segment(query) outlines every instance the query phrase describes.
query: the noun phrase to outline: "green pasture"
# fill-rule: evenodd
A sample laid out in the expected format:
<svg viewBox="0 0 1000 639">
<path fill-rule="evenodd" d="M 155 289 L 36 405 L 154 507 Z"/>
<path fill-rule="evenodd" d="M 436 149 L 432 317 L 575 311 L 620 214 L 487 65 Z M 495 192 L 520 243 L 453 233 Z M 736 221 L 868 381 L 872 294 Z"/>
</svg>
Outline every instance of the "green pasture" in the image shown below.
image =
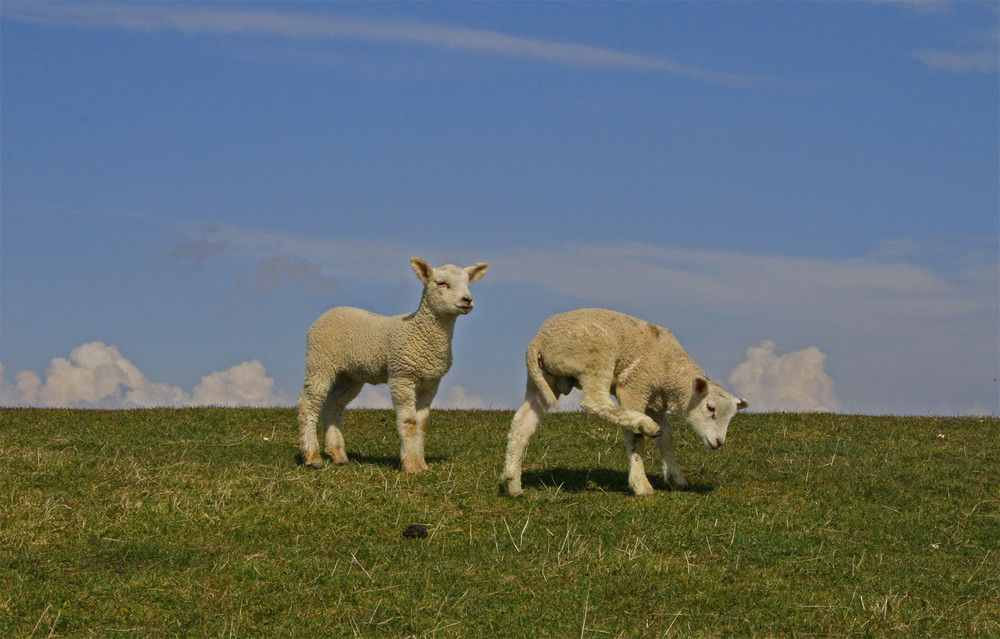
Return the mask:
<svg viewBox="0 0 1000 639">
<path fill-rule="evenodd" d="M 620 434 L 606 422 L 582 413 L 552 413 L 531 442 L 525 462 L 525 496 L 517 501 L 501 496 L 498 487 L 510 411 L 433 411 L 427 445 L 429 472 L 412 477 L 398 471 L 398 443 L 391 411 L 349 410 L 345 428 L 350 464 L 316 470 L 299 465 L 294 410 L 199 408 L 122 411 L 0 409 L 0 636 L 5 637 L 787 637 L 1000 637 L 1000 419 L 924 418 L 817 414 L 741 414 L 733 419 L 725 448 L 708 452 L 685 426 L 676 423 L 677 458 L 693 489 L 682 493 L 663 490 L 653 446 L 647 447 L 647 469 L 657 493 L 640 499 L 628 493 Z M 427 526 L 426 539 L 404 539 L 403 530 L 413 522 Z"/>
</svg>

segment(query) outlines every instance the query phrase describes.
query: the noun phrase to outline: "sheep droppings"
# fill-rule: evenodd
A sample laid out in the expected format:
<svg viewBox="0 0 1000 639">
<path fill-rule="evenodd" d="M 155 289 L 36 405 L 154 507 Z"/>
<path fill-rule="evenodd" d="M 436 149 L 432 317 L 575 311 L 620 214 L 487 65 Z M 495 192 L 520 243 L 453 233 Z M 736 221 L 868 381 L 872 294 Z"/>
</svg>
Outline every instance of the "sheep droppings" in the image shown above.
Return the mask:
<svg viewBox="0 0 1000 639">
<path fill-rule="evenodd" d="M 427 531 L 425 526 L 420 524 L 412 524 L 405 529 L 403 533 L 403 537 L 416 539 L 427 537 Z"/>
</svg>

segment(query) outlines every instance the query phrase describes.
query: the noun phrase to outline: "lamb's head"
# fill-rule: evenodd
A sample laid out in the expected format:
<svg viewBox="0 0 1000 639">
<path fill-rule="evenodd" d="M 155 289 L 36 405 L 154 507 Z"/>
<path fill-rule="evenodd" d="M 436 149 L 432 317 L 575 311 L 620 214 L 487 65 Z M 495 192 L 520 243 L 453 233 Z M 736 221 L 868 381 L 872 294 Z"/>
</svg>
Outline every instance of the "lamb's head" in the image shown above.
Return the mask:
<svg viewBox="0 0 1000 639">
<path fill-rule="evenodd" d="M 415 257 L 410 260 L 413 270 L 424 284 L 423 301 L 435 315 L 446 316 L 455 316 L 471 312 L 473 308 L 473 298 L 469 289 L 469 284 L 480 279 L 488 269 L 488 264 L 482 263 L 464 268 L 449 264 L 433 269 L 425 260 Z"/>
<path fill-rule="evenodd" d="M 683 416 L 685 420 L 702 439 L 706 447 L 713 450 L 719 449 L 725 441 L 729 423 L 737 410 L 747 408 L 748 404 L 745 400 L 737 398 L 720 385 L 702 376 L 695 376 L 692 381 L 692 391 L 691 399 Z"/>
</svg>

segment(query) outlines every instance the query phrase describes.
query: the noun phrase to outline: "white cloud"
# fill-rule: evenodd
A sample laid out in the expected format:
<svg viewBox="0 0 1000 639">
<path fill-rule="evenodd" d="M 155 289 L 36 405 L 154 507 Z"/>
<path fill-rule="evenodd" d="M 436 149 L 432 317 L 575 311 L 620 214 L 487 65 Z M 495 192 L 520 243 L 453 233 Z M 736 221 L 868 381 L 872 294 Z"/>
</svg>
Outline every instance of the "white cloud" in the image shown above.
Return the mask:
<svg viewBox="0 0 1000 639">
<path fill-rule="evenodd" d="M 958 73 L 981 72 L 991 73 L 1000 69 L 1000 55 L 995 51 L 988 50 L 971 52 L 961 52 L 924 50 L 914 53 L 914 58 L 930 69 Z"/>
<path fill-rule="evenodd" d="M 849 319 L 861 315 L 867 319 L 940 318 L 996 309 L 995 299 L 947 279 L 937 271 L 897 260 L 923 245 L 909 238 L 897 238 L 881 247 L 874 258 L 820 259 L 670 249 L 635 243 L 605 245 L 563 244 L 540 250 L 472 254 L 448 253 L 444 258 L 455 263 L 490 262 L 490 281 L 531 283 L 560 294 L 575 296 L 589 304 L 628 307 L 645 298 L 654 303 L 662 299 L 648 292 L 669 292 L 670 298 L 693 308 L 725 308 L 725 312 L 757 317 L 808 317 L 814 319 Z M 293 266 L 308 263 L 309 269 L 283 268 L 284 279 L 267 280 L 274 286 L 296 277 L 308 282 L 313 274 L 330 283 L 340 274 L 343 280 L 395 282 L 406 275 L 405 260 L 427 248 L 386 241 L 348 242 L 234 227 L 220 227 L 190 233 L 179 242 L 226 247 L 225 258 L 251 267 L 261 260 Z M 996 237 L 976 244 L 977 250 L 995 251 Z M 995 272 L 995 257 L 976 271 Z M 434 255 L 422 254 L 433 262 Z M 879 258 L 893 258 L 889 264 Z"/>
<path fill-rule="evenodd" d="M 760 411 L 830 411 L 838 409 L 840 404 L 834 391 L 834 383 L 824 368 L 827 356 L 816 347 L 812 347 L 778 356 L 774 342 L 767 340 L 747 350 L 747 359 L 732 371 L 729 378 L 730 390 L 748 401 L 752 409 Z"/>
<path fill-rule="evenodd" d="M 386 386 L 374 386 L 366 385 L 356 399 L 351 402 L 350 407 L 355 408 L 382 409 L 393 409 L 391 397 Z"/>
<path fill-rule="evenodd" d="M 901 7 L 918 15 L 924 16 L 933 15 L 945 15 L 952 12 L 954 3 L 948 0 L 873 0 L 876 2 L 885 4 L 896 7 Z"/>
<path fill-rule="evenodd" d="M 276 392 L 274 380 L 266 375 L 265 367 L 255 359 L 232 367 L 222 372 L 215 372 L 201 378 L 201 382 L 194 387 L 192 405 L 248 406 L 261 407 L 289 403 L 284 393 Z"/>
<path fill-rule="evenodd" d="M 434 405 L 439 408 L 462 409 L 480 409 L 484 408 L 484 402 L 482 398 L 476 395 L 469 393 L 463 386 L 453 385 L 448 388 L 443 397 L 441 393 L 435 398 Z"/>
<path fill-rule="evenodd" d="M 568 395 L 560 396 L 558 399 L 558 410 L 563 411 L 568 411 L 573 412 L 582 410 L 581 404 L 582 396 L 580 390 L 574 388 Z"/>
<path fill-rule="evenodd" d="M 493 279 L 533 282 L 543 288 L 582 299 L 585 303 L 615 308 L 664 306 L 666 295 L 670 301 L 666 308 L 704 309 L 708 312 L 754 318 L 758 321 L 798 319 L 826 323 L 851 322 L 861 318 L 869 325 L 901 319 L 941 319 L 996 309 L 996 299 L 966 285 L 960 286 L 928 268 L 900 262 L 887 264 L 873 259 L 820 259 L 677 250 L 631 243 L 605 246 L 563 244 L 544 251 L 528 251 L 488 256 Z"/>
<path fill-rule="evenodd" d="M 520 58 L 582 68 L 663 72 L 687 76 L 708 82 L 726 84 L 745 84 L 753 79 L 746 76 L 719 73 L 682 65 L 654 56 L 640 55 L 597 47 L 510 35 L 490 31 L 427 23 L 388 21 L 253 9 L 239 10 L 194 7 L 181 5 L 104 3 L 19 3 L 5 7 L 4 17 L 50 26 L 82 28 L 110 28 L 137 31 L 174 31 L 190 35 L 203 34 L 247 35 L 307 40 L 357 41 L 375 43 L 393 43 L 509 58 Z"/>
<path fill-rule="evenodd" d="M 463 345 L 456 349 L 458 381 L 480 374 L 476 398 L 442 388 L 437 403 L 517 407 L 523 391 L 523 362 L 519 354 L 547 312 L 585 306 L 603 306 L 628 312 L 670 327 L 709 374 L 720 378 L 738 362 L 729 358 L 775 334 L 802 344 L 822 344 L 831 361 L 822 368 L 836 382 L 837 394 L 806 393 L 815 403 L 803 407 L 931 415 L 946 400 L 960 413 L 977 402 L 987 412 L 996 412 L 996 376 L 998 288 L 997 237 L 937 244 L 896 237 L 870 257 L 843 259 L 805 258 L 675 250 L 634 243 L 606 245 L 556 244 L 547 249 L 485 253 L 472 249 L 467 253 L 389 241 L 353 242 L 229 227 L 188 234 L 186 240 L 224 249 L 204 266 L 246 273 L 260 261 L 283 257 L 288 264 L 300 259 L 354 290 L 352 303 L 403 310 L 407 307 L 385 303 L 398 295 L 397 286 L 413 277 L 406 260 L 415 253 L 437 262 L 469 263 L 490 261 L 490 268 L 475 329 L 512 342 L 500 349 L 487 347 L 469 321 L 461 326 Z M 112 387 L 108 400 L 138 404 L 183 402 L 182 391 L 166 384 L 154 384 L 123 365 L 93 373 L 93 384 Z M 48 384 L 32 371 L 24 371 L 3 386 L 3 396 L 37 404 L 74 388 L 69 369 L 63 382 Z M 351 406 L 392 408 L 386 389 L 367 387 Z M 481 374 L 470 362 L 487 353 L 496 374 Z M 768 407 L 768 399 L 753 402 L 754 410 Z M 918 258 L 935 267 L 912 264 Z M 79 401 L 94 397 L 76 393 Z"/>
<path fill-rule="evenodd" d="M 481 409 L 485 407 L 485 401 L 480 397 L 470 393 L 462 386 L 454 385 L 445 390 L 439 391 L 435 398 L 432 407 L 439 409 Z M 367 384 L 358 396 L 349 406 L 352 408 L 389 409 L 393 408 L 391 397 L 385 385 L 372 386 Z"/>
<path fill-rule="evenodd" d="M 847 410 L 916 414 L 933 413 L 944 396 L 958 406 L 991 405 L 995 389 L 984 389 L 982 380 L 996 377 L 995 353 L 1000 273 L 996 237 L 894 238 L 883 243 L 871 256 L 851 258 L 804 258 L 672 249 L 636 243 L 595 244 L 555 244 L 543 250 L 449 250 L 382 240 L 362 243 L 230 227 L 190 233 L 192 239 L 227 246 L 218 267 L 244 271 L 259 260 L 283 255 L 307 260 L 348 287 L 365 291 L 352 293 L 352 303 L 401 310 L 408 307 L 386 303 L 411 276 L 405 260 L 416 253 L 436 262 L 470 263 L 485 261 L 492 265 L 484 286 L 479 326 L 500 336 L 519 335 L 509 347 L 519 352 L 544 318 L 543 313 L 593 305 L 616 309 L 671 327 L 695 359 L 714 377 L 734 366 L 730 356 L 774 334 L 806 344 L 822 342 L 836 360 L 830 371 Z M 495 376 L 485 376 L 481 393 L 487 406 L 520 405 L 520 382 L 499 386 Z M 498 375 L 521 377 L 523 364 L 516 358 L 498 360 Z M 460 359 L 480 346 L 468 345 L 456 350 Z M 470 375 L 467 363 L 457 361 L 458 370 Z M 935 362 L 931 373 L 925 362 Z"/>
<path fill-rule="evenodd" d="M 130 408 L 204 405 L 251 406 L 288 405 L 289 401 L 285 394 L 274 390 L 274 380 L 268 377 L 262 363 L 254 360 L 205 376 L 190 396 L 178 387 L 162 382 L 152 382 L 114 346 L 95 341 L 74 348 L 68 359 L 59 357 L 52 360 L 43 380 L 34 371 L 21 371 L 16 375 L 14 384 L 8 383 L 5 377 L 0 385 L 0 404 L 10 406 Z M 0 364 L 0 376 L 5 371 Z"/>
</svg>

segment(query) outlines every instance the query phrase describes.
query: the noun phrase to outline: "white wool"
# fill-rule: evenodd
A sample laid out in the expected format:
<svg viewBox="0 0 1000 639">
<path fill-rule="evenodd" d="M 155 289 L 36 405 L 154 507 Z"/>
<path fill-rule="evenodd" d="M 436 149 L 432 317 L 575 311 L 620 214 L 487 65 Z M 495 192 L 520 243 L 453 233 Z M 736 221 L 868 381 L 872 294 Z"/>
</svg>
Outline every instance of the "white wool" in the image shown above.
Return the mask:
<svg viewBox="0 0 1000 639">
<path fill-rule="evenodd" d="M 474 303 L 468 285 L 481 278 L 489 267 L 484 262 L 465 268 L 449 265 L 433 268 L 420 258 L 411 258 L 411 267 L 425 285 L 418 310 L 410 314 L 389 317 L 350 307 L 338 307 L 324 313 L 310 328 L 307 337 L 305 381 L 299 399 L 300 442 L 304 464 L 317 467 L 322 465 L 316 427 L 321 418 L 324 431 L 324 450 L 335 463 L 345 463 L 347 459 L 342 430 L 343 413 L 348 403 L 360 393 L 365 384 L 388 383 L 401 441 L 401 461 L 404 472 L 426 471 L 423 442 L 431 404 L 441 379 L 450 368 L 452 360 L 451 342 L 457 316 L 471 312 Z"/>
<path fill-rule="evenodd" d="M 521 465 L 527 443 L 547 411 L 558 407 L 558 396 L 568 394 L 573 387 L 582 389 L 580 407 L 621 427 L 629 464 L 629 485 L 637 495 L 649 494 L 653 491 L 646 477 L 641 454 L 642 436 L 655 438 L 660 451 L 664 480 L 673 488 L 684 488 L 688 485 L 675 460 L 671 425 L 667 417 L 667 411 L 681 416 L 702 439 L 707 448 L 717 449 L 724 443 L 729 422 L 738 409 L 748 405 L 706 377 L 704 372 L 684 351 L 669 330 L 618 312 L 601 309 L 583 309 L 550 317 L 542 326 L 526 351 L 528 378 L 525 400 L 514 416 L 509 434 L 503 479 L 510 496 L 521 495 Z"/>
</svg>

